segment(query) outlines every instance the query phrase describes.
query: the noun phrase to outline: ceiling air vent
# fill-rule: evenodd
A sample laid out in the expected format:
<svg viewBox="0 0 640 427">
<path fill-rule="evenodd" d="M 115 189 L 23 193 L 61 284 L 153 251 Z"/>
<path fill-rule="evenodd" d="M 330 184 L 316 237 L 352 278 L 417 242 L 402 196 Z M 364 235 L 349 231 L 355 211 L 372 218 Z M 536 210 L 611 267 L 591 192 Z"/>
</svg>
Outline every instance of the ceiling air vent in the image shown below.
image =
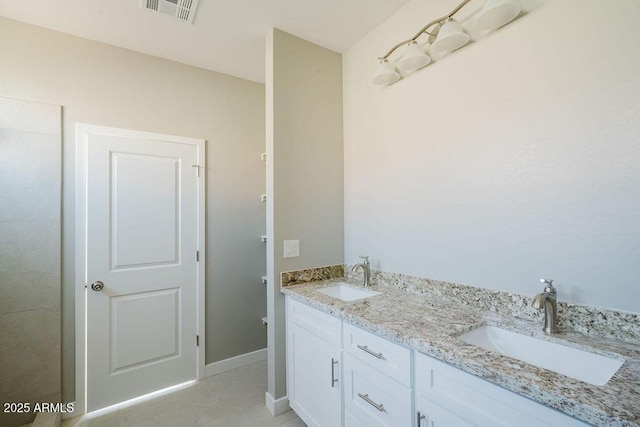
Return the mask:
<svg viewBox="0 0 640 427">
<path fill-rule="evenodd" d="M 155 11 L 172 16 L 173 16 L 179 20 L 190 23 L 192 24 L 198 2 L 198 0 L 141 0 L 141 4 L 144 9 Z"/>
</svg>

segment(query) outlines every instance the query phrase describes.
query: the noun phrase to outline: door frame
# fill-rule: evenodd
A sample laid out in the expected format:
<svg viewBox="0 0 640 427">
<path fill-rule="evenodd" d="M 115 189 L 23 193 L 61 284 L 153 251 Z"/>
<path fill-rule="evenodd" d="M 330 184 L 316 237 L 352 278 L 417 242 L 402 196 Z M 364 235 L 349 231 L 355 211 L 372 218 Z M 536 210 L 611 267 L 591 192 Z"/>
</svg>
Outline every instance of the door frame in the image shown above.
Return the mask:
<svg viewBox="0 0 640 427">
<path fill-rule="evenodd" d="M 199 261 L 197 265 L 197 329 L 199 344 L 196 354 L 197 379 L 205 378 L 205 274 L 206 246 L 205 242 L 206 170 L 206 140 L 155 133 L 80 123 L 76 123 L 76 159 L 75 250 L 75 386 L 75 402 L 73 416 L 86 414 L 87 385 L 86 312 L 87 306 L 86 302 L 87 284 L 86 270 L 87 230 L 86 218 L 87 212 L 87 171 L 89 135 L 94 134 L 136 138 L 193 145 L 197 148 L 197 156 L 198 168 L 193 172 L 199 176 L 197 187 L 197 249 L 199 253 Z"/>
</svg>

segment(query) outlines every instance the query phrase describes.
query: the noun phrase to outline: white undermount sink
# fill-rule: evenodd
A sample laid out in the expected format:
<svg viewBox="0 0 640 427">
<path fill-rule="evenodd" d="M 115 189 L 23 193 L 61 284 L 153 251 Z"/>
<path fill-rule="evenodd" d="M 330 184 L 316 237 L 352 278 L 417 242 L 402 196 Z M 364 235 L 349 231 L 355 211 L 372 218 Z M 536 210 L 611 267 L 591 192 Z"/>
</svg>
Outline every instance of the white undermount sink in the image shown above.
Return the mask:
<svg viewBox="0 0 640 427">
<path fill-rule="evenodd" d="M 381 294 L 378 292 L 355 288 L 344 284 L 335 285 L 315 290 L 318 292 L 329 296 L 335 298 L 345 301 L 352 301 L 362 299 L 376 295 Z"/>
<path fill-rule="evenodd" d="M 556 343 L 516 333 L 492 326 L 483 326 L 459 336 L 458 339 L 470 344 L 523 361 L 541 368 L 547 369 L 597 386 L 605 385 L 622 365 L 624 361 L 613 358 L 566 346 Z"/>
</svg>

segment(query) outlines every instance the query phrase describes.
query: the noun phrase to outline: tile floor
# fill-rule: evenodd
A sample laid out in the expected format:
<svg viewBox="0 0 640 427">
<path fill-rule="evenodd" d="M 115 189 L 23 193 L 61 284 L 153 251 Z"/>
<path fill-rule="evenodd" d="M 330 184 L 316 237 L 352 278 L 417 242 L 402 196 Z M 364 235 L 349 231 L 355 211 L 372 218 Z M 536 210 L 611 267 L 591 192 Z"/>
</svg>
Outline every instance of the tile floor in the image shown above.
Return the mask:
<svg viewBox="0 0 640 427">
<path fill-rule="evenodd" d="M 190 386 L 148 401 L 121 407 L 112 412 L 95 416 L 65 420 L 60 427 L 188 427 L 192 426 L 231 427 L 306 427 L 293 411 L 273 417 L 265 407 L 265 392 L 267 388 L 267 362 L 260 362 L 255 364 L 203 379 Z"/>
</svg>

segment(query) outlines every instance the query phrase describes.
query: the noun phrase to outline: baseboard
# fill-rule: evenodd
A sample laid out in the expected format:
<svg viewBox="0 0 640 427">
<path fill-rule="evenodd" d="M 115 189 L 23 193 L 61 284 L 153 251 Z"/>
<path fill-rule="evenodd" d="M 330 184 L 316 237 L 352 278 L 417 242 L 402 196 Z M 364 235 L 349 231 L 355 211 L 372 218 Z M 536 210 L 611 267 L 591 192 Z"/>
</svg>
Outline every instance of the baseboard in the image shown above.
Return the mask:
<svg viewBox="0 0 640 427">
<path fill-rule="evenodd" d="M 276 416 L 289 411 L 291 409 L 287 395 L 279 399 L 275 400 L 274 399 L 269 392 L 265 392 L 265 404 L 267 408 L 273 416 Z"/>
<path fill-rule="evenodd" d="M 263 349 L 241 355 L 206 365 L 205 370 L 205 374 L 207 377 L 225 372 L 259 362 L 267 360 L 267 348 Z"/>
</svg>

